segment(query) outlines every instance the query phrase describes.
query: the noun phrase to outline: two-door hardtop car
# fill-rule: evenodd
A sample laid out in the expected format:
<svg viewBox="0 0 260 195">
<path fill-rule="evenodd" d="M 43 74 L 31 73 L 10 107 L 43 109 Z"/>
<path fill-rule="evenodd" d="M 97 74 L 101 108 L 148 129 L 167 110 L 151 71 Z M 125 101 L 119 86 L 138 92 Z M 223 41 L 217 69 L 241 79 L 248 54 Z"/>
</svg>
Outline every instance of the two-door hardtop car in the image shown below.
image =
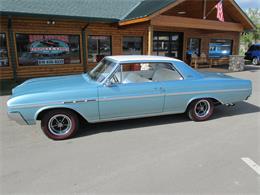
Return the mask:
<svg viewBox="0 0 260 195">
<path fill-rule="evenodd" d="M 13 89 L 11 97 L 7 103 L 9 117 L 21 124 L 26 124 L 30 125 L 35 124 L 37 120 L 41 120 L 41 126 L 45 134 L 50 138 L 57 140 L 65 139 L 71 137 L 76 132 L 79 127 L 79 120 L 83 119 L 90 123 L 161 115 L 180 113 L 186 113 L 191 120 L 198 121 L 203 121 L 208 119 L 213 113 L 214 106 L 221 104 L 227 105 L 231 105 L 237 102 L 245 100 L 251 95 L 252 89 L 251 81 L 236 78 L 219 73 L 201 73 L 193 69 L 180 60 L 166 57 L 152 56 L 110 56 L 104 58 L 96 67 L 89 72 L 78 75 L 31 79 L 25 82 Z"/>
</svg>

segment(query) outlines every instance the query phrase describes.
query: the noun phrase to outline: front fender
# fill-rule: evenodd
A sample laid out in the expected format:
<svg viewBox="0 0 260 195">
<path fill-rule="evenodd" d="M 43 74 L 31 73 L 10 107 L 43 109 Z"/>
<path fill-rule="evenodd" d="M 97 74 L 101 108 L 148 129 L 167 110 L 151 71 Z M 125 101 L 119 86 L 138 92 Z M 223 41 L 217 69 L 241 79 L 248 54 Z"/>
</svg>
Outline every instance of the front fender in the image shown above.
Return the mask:
<svg viewBox="0 0 260 195">
<path fill-rule="evenodd" d="M 76 112 L 86 120 L 89 122 L 98 120 L 99 118 L 98 106 L 97 102 L 83 102 L 81 103 L 75 103 L 67 104 L 55 105 L 45 106 L 40 108 L 35 112 L 34 116 L 34 120 L 36 121 L 40 113 L 41 113 L 44 111 L 51 109 L 68 109 L 72 110 Z"/>
</svg>

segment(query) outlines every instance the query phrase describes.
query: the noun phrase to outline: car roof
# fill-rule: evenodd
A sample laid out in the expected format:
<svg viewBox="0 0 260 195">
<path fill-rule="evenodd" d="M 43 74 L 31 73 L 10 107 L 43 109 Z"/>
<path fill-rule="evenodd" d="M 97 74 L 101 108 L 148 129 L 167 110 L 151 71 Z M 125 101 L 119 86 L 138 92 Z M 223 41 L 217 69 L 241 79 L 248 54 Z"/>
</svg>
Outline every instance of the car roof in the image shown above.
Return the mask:
<svg viewBox="0 0 260 195">
<path fill-rule="evenodd" d="M 254 43 L 256 44 L 252 44 L 252 46 L 260 46 L 260 43 Z"/>
<path fill-rule="evenodd" d="M 172 61 L 180 61 L 180 60 L 173 58 L 161 56 L 145 55 L 120 55 L 116 56 L 107 56 L 106 59 L 111 59 L 111 60 L 124 63 L 129 62 L 129 63 L 134 62 L 154 62 L 158 61 L 159 62 L 163 61 L 167 62 Z"/>
</svg>

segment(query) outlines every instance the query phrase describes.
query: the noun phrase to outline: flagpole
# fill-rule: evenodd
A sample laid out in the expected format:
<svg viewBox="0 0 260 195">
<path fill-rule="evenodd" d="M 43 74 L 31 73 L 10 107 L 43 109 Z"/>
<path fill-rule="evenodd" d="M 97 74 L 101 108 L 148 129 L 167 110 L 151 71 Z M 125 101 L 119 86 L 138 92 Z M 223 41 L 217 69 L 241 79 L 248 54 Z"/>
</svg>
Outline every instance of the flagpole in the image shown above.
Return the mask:
<svg viewBox="0 0 260 195">
<path fill-rule="evenodd" d="M 206 8 L 207 0 L 204 0 L 203 13 L 203 19 L 206 19 Z"/>
<path fill-rule="evenodd" d="M 215 8 L 215 6 L 212 7 L 212 8 L 205 17 L 205 19 L 210 15 Z M 223 2 L 223 0 L 219 1 L 222 2 Z"/>
</svg>

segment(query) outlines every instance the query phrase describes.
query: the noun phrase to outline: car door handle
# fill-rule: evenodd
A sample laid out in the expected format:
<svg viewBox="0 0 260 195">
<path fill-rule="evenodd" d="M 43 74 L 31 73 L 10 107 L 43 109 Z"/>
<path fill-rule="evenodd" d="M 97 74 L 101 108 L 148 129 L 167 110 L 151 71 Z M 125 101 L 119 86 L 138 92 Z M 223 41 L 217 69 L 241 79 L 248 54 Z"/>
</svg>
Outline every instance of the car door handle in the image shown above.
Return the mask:
<svg viewBox="0 0 260 195">
<path fill-rule="evenodd" d="M 160 87 L 160 91 L 163 92 L 167 91 L 162 87 Z"/>
<path fill-rule="evenodd" d="M 154 90 L 164 91 L 163 92 L 166 90 L 162 87 L 158 87 L 160 88 L 155 87 Z"/>
</svg>

